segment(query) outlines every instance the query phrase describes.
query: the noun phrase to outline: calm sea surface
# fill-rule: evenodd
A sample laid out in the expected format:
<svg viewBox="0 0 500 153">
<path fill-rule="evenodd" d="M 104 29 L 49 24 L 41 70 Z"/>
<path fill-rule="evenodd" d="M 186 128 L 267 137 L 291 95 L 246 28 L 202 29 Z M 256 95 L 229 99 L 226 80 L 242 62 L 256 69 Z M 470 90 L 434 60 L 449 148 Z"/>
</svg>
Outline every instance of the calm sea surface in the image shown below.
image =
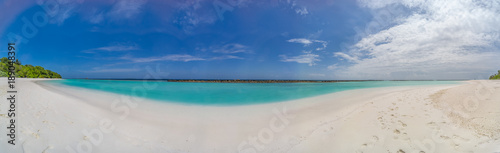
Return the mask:
<svg viewBox="0 0 500 153">
<path fill-rule="evenodd" d="M 240 105 L 264 103 L 274 102 L 297 99 L 348 90 L 368 88 L 400 86 L 430 85 L 447 84 L 457 84 L 461 82 L 457 81 L 375 81 L 353 82 L 323 83 L 190 83 L 180 82 L 148 81 L 100 80 L 68 79 L 62 80 L 51 80 L 42 82 L 58 85 L 65 85 L 96 90 L 140 97 L 169 102 L 208 105 Z"/>
</svg>

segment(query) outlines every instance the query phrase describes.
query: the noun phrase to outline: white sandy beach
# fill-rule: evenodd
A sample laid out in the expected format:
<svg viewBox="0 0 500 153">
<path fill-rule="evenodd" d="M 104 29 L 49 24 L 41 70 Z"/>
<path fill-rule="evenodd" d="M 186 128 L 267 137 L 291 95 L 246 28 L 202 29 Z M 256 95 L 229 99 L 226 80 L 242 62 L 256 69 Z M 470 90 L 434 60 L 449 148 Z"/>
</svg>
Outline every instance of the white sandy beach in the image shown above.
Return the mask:
<svg viewBox="0 0 500 153">
<path fill-rule="evenodd" d="M 225 107 L 186 105 L 161 102 L 77 88 L 41 85 L 33 79 L 19 79 L 16 83 L 18 91 L 16 107 L 16 146 L 7 144 L 6 129 L 9 118 L 5 115 L 9 106 L 6 100 L 7 80 L 3 77 L 0 81 L 0 95 L 3 100 L 0 104 L 0 125 L 3 131 L 0 137 L 0 152 L 24 152 L 28 153 L 53 152 L 88 152 L 99 153 L 122 152 L 210 152 L 218 153 L 251 152 L 274 152 L 355 153 L 359 152 L 392 153 L 487 153 L 500 152 L 500 81 L 466 81 L 462 84 L 454 85 L 443 85 L 377 88 L 352 90 L 285 102 L 244 106 L 229 106 Z"/>
</svg>

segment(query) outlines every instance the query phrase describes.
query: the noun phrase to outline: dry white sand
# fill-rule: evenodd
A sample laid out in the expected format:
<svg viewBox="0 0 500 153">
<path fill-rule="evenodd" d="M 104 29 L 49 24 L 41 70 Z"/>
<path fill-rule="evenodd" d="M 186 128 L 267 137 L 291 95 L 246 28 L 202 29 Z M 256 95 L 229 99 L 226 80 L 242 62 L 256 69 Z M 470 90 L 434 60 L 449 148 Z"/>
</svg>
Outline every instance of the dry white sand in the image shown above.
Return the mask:
<svg viewBox="0 0 500 153">
<path fill-rule="evenodd" d="M 73 152 L 201 152 L 320 152 L 346 153 L 357 152 L 424 153 L 439 153 L 470 152 L 487 153 L 500 152 L 500 81 L 468 81 L 458 85 L 444 85 L 378 88 L 354 90 L 335 93 L 309 98 L 284 102 L 258 105 L 221 107 L 188 105 L 161 102 L 77 88 L 41 85 L 32 79 L 21 79 L 16 82 L 18 90 L 16 133 L 16 146 L 7 143 L 6 129 L 9 118 L 5 115 L 8 108 L 6 100 L 7 79 L 3 78 L 0 82 L 0 128 L 4 130 L 0 137 L 0 152 L 24 152 L 28 153 Z M 154 84 L 144 84 L 134 92 L 141 95 L 140 89 L 154 87 Z"/>
</svg>

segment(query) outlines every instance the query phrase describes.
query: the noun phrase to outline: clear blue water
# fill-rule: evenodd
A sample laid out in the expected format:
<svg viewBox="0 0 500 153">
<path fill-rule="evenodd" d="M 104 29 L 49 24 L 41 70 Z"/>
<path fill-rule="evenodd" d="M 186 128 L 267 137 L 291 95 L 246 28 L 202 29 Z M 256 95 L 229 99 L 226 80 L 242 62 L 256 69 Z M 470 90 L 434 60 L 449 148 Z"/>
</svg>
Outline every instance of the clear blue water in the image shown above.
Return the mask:
<svg viewBox="0 0 500 153">
<path fill-rule="evenodd" d="M 68 79 L 63 80 L 52 80 L 43 82 L 54 84 L 60 84 L 121 94 L 141 97 L 168 102 L 173 102 L 189 104 L 214 105 L 240 105 L 264 103 L 275 102 L 303 98 L 342 91 L 356 89 L 381 87 L 400 86 L 426 85 L 449 84 L 457 84 L 457 81 L 375 81 L 353 82 L 323 83 L 190 83 L 180 82 L 148 81 L 98 80 Z"/>
</svg>

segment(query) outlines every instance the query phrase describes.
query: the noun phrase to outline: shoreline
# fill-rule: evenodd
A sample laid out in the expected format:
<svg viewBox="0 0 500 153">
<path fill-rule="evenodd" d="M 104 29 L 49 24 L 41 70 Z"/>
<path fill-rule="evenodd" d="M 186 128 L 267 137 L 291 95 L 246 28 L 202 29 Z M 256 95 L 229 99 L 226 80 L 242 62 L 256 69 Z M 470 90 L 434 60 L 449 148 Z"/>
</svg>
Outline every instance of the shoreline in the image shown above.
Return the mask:
<svg viewBox="0 0 500 153">
<path fill-rule="evenodd" d="M 458 79 L 452 80 L 289 80 L 285 79 L 281 80 L 261 79 L 145 79 L 147 80 L 141 79 L 109 79 L 105 78 L 101 79 L 97 78 L 98 79 L 78 78 L 71 78 L 69 79 L 82 80 L 106 80 L 127 81 L 150 81 L 171 82 L 178 82 L 199 83 L 327 83 L 348 82 L 356 82 L 377 81 L 469 81 L 467 80 L 456 80 Z"/>
<path fill-rule="evenodd" d="M 315 93 L 310 93 L 307 95 L 297 96 L 293 94 L 300 94 L 299 91 L 281 94 L 276 98 L 269 98 L 265 99 L 252 97 L 259 96 L 263 97 L 268 96 L 275 96 L 270 94 L 262 96 L 258 94 L 249 92 L 245 95 L 234 92 L 226 92 L 225 95 L 220 95 L 226 97 L 230 97 L 229 99 L 216 101 L 218 99 L 210 99 L 213 97 L 207 97 L 207 93 L 220 94 L 220 92 L 200 91 L 191 93 L 193 96 L 199 94 L 206 99 L 200 98 L 196 100 L 186 99 L 187 98 L 181 99 L 158 97 L 159 94 L 147 95 L 148 92 L 152 93 L 163 92 L 154 89 L 159 86 L 168 87 L 168 85 L 159 84 L 155 84 L 155 81 L 146 81 L 137 81 L 133 84 L 129 84 L 120 91 L 108 90 L 97 87 L 83 87 L 67 85 L 61 83 L 53 84 L 36 81 L 36 83 L 42 86 L 63 86 L 70 89 L 76 89 L 72 92 L 79 92 L 78 89 L 83 88 L 105 93 L 115 93 L 126 96 L 132 95 L 154 101 L 191 105 L 216 106 L 239 106 L 274 103 L 298 100 L 306 98 L 330 94 L 350 90 L 377 88 L 383 87 L 414 86 L 429 86 L 443 84 L 461 84 L 465 81 L 435 81 L 439 83 L 434 83 L 427 81 L 423 85 L 417 82 L 405 83 L 399 83 L 395 81 L 372 81 L 380 85 L 363 85 L 355 86 L 355 88 L 344 88 L 335 86 L 324 86 L 329 87 L 329 91 L 322 91 Z M 238 99 L 231 95 L 239 95 L 235 97 L 244 97 L 239 99 Z M 231 90 L 239 90 L 239 88 L 231 88 Z M 218 85 L 228 85 L 223 82 Z M 278 84 L 271 86 L 274 87 L 279 87 Z M 192 90 L 199 90 L 196 88 L 192 88 Z M 119 85 L 124 82 L 118 82 Z M 168 82 L 159 82 L 163 84 Z M 282 88 L 278 88 L 274 90 L 279 90 Z M 175 89 L 174 87 L 170 87 L 171 89 Z M 323 85 L 329 85 L 328 83 Z"/>
<path fill-rule="evenodd" d="M 20 112 L 19 132 L 20 138 L 18 142 L 26 151 L 41 152 L 45 150 L 52 152 L 67 152 L 67 147 L 77 150 L 79 144 L 98 138 L 97 134 L 86 136 L 81 131 L 99 131 L 101 120 L 110 121 L 115 130 L 108 133 L 102 132 L 102 141 L 96 144 L 90 143 L 94 152 L 235 152 L 242 151 L 275 152 L 387 152 L 427 150 L 418 145 L 432 140 L 435 152 L 480 151 L 500 151 L 493 149 L 500 144 L 495 126 L 498 121 L 496 117 L 491 117 L 491 112 L 499 112 L 498 105 L 486 100 L 480 107 L 485 107 L 490 112 L 482 112 L 477 115 L 493 119 L 492 123 L 480 121 L 473 123 L 486 123 L 487 128 L 472 126 L 481 130 L 468 129 L 467 123 L 461 126 L 460 118 L 445 117 L 455 115 L 446 109 L 459 110 L 451 98 L 469 94 L 469 88 L 478 86 L 476 81 L 467 81 L 463 84 L 453 85 L 437 85 L 389 87 L 350 90 L 283 102 L 236 106 L 206 106 L 177 104 L 84 89 L 64 87 L 45 88 L 29 79 L 19 79 Z M 500 99 L 500 85 L 495 85 L 492 100 Z M 485 136 L 477 132 L 486 131 L 480 129 L 489 129 L 491 135 Z M 437 92 L 446 97 L 434 96 Z M 440 134 L 434 137 L 437 127 Z M 7 80 L 1 80 L 0 84 L 5 84 Z M 1 126 L 6 121 L 2 117 Z M 461 91 L 459 95 L 454 90 Z M 470 112 L 469 116 L 476 115 Z"/>
</svg>

